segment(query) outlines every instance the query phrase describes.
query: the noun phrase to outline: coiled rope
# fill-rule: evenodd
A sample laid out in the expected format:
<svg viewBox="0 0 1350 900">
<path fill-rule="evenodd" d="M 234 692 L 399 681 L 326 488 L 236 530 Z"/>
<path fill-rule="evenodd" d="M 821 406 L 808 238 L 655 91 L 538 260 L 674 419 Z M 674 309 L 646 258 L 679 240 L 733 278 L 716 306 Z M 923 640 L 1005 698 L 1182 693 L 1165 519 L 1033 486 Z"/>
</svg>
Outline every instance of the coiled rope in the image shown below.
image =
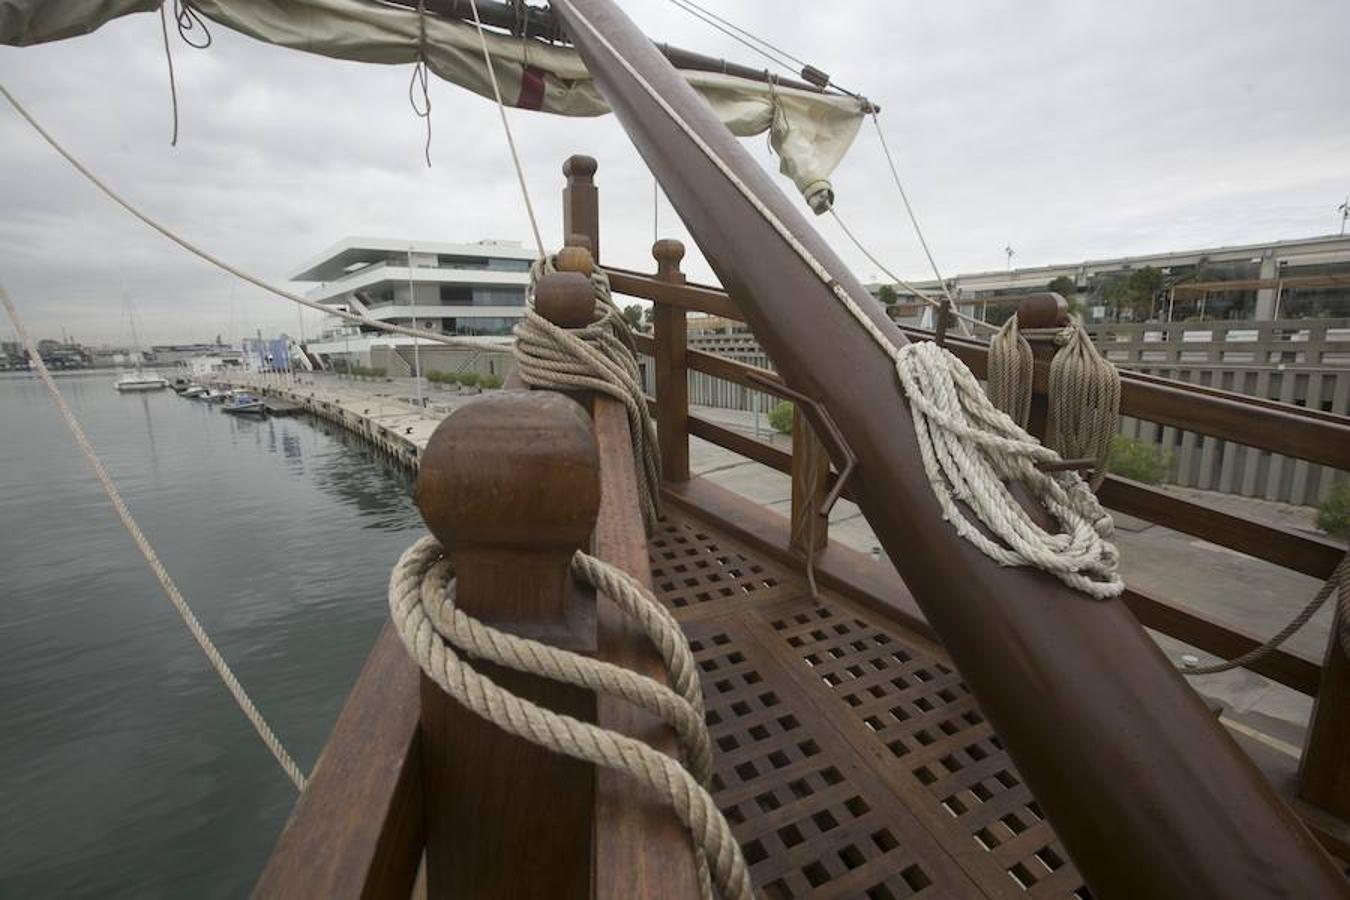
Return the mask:
<svg viewBox="0 0 1350 900">
<path fill-rule="evenodd" d="M 247 693 L 202 626 L 123 500 L 115 484 L 107 472 L 80 424 L 53 380 L 37 348 L 32 341 L 7 291 L 0 284 L 0 300 L 39 377 L 47 388 L 80 449 L 90 465 L 112 504 L 121 522 L 135 543 L 164 592 L 182 618 L 188 629 L 250 723 L 297 789 L 303 791 L 307 779 Z"/>
<path fill-rule="evenodd" d="M 1066 459 L 1093 459 L 1096 463 L 1090 482 L 1095 490 L 1106 476 L 1106 462 L 1117 427 L 1122 385 L 1117 368 L 1099 352 L 1082 325 L 1073 321 L 1056 332 L 1053 339 L 1059 347 L 1051 361 L 1047 394 L 1049 406 L 1045 444 Z M 987 389 L 991 402 L 1024 429 L 1028 421 L 1033 385 L 1034 367 L 1032 350 L 1025 336 L 1021 334 L 1015 313 L 990 340 Z"/>
<path fill-rule="evenodd" d="M 628 670 L 492 629 L 455 608 L 452 568 L 436 538 L 427 535 L 404 552 L 391 573 L 389 599 L 392 618 L 401 639 L 422 670 L 462 706 L 513 735 L 558 753 L 627 773 L 667 799 L 698 847 L 706 897 L 713 886 L 724 900 L 752 900 L 753 894 L 746 863 L 730 828 L 706 788 L 711 758 L 700 689 L 692 655 L 677 623 L 650 593 L 624 572 L 578 551 L 572 562 L 573 575 L 611 597 L 645 632 L 659 651 L 670 674 L 671 688 Z M 474 670 L 464 657 L 472 657 L 624 698 L 663 718 L 673 726 L 689 768 L 640 741 L 552 711 L 510 693 Z"/>
<path fill-rule="evenodd" d="M 1350 553 L 1346 554 L 1309 603 L 1281 630 L 1261 645 L 1231 660 L 1204 666 L 1183 666 L 1181 672 L 1188 677 L 1217 673 L 1248 666 L 1270 655 L 1290 637 L 1304 626 L 1321 608 L 1335 590 L 1337 595 L 1337 636 L 1343 652 L 1350 657 Z"/>
<path fill-rule="evenodd" d="M 972 373 L 946 349 L 933 342 L 913 342 L 897 352 L 897 372 L 909 399 L 923 465 L 946 519 L 960 535 L 1002 566 L 1032 565 L 1050 572 L 1067 584 L 1097 598 L 1118 596 L 1125 588 L 1118 571 L 1118 554 L 1110 539 L 1114 523 L 1077 472 L 1041 472 L 1035 464 L 1060 459 L 1056 452 L 1040 443 L 992 404 Z M 1005 481 L 1021 481 L 1062 527 L 1060 532 L 1049 532 L 1039 526 L 1011 494 Z M 998 540 L 991 540 L 962 512 L 957 500 L 968 506 Z"/>
<path fill-rule="evenodd" d="M 555 257 L 546 256 L 532 265 L 527 308 L 521 324 L 516 327 L 515 355 L 522 380 L 531 387 L 556 390 L 591 390 L 610 396 L 624 404 L 633 441 L 634 463 L 641 495 L 644 523 L 650 533 L 659 517 L 660 466 L 655 427 L 647 405 L 630 329 L 612 298 L 608 277 L 604 270 L 595 266 L 590 278 L 594 291 L 594 316 L 591 324 L 575 329 L 561 328 L 534 311 L 534 294 L 540 277 L 556 271 Z"/>
</svg>

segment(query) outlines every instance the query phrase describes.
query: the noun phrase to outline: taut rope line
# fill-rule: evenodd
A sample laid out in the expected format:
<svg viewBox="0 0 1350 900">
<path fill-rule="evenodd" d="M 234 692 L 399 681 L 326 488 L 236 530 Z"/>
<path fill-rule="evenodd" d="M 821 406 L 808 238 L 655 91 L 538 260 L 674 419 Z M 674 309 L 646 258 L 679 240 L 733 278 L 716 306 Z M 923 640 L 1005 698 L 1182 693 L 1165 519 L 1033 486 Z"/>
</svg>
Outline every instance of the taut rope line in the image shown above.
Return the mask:
<svg viewBox="0 0 1350 900">
<path fill-rule="evenodd" d="M 0 92 L 22 118 L 60 155 L 94 186 L 133 216 L 192 254 L 232 275 L 265 291 L 305 307 L 352 322 L 366 325 L 386 332 L 421 338 L 461 349 L 482 350 L 482 345 L 428 331 L 419 331 L 404 326 L 369 318 L 365 316 L 315 302 L 273 285 L 226 262 L 182 237 L 135 206 L 107 185 L 77 159 L 46 131 L 17 99 L 0 83 Z"/>
<path fill-rule="evenodd" d="M 707 738 L 702 721 L 702 700 L 692 657 L 677 623 L 638 583 L 606 563 L 579 553 L 573 558 L 573 573 L 609 595 L 644 627 L 670 668 L 673 691 L 641 675 L 491 629 L 454 608 L 451 568 L 435 538 L 427 535 L 407 549 L 391 572 L 389 599 L 392 619 L 402 640 L 423 671 L 462 706 L 509 733 L 554 752 L 625 772 L 666 798 L 690 832 L 720 896 L 727 900 L 753 900 L 752 885 L 740 848 L 699 775 L 707 771 L 702 755 Z M 679 729 L 686 718 L 703 730 L 685 749 L 693 774 L 675 760 L 636 739 L 554 712 L 508 692 L 473 669 L 460 654 L 477 655 L 525 672 L 559 678 L 589 688 L 609 691 L 658 712 Z"/>
<path fill-rule="evenodd" d="M 124 502 L 115 484 L 105 469 L 77 419 L 57 387 L 4 287 L 0 284 L 0 300 L 41 380 L 47 388 L 79 447 L 109 498 L 119 518 L 192 635 L 248 720 L 297 789 L 303 791 L 307 779 L 251 699 L 198 620 Z"/>
<path fill-rule="evenodd" d="M 553 0 L 567 9 L 764 219 L 894 363 L 913 412 L 916 435 L 934 495 L 959 534 L 1001 565 L 1033 565 L 1051 572 L 1066 583 L 1096 597 L 1118 596 L 1125 588 L 1117 572 L 1118 554 L 1106 538 L 1112 533 L 1111 521 L 1077 472 L 1041 473 L 1034 463 L 1059 458 L 992 406 L 967 368 L 949 352 L 931 342 L 912 342 L 899 349 L 813 254 L 570 0 Z M 1010 494 L 1001 479 L 1019 479 L 1060 522 L 1064 532 L 1048 532 L 1035 523 Z M 954 499 L 964 499 L 1005 546 L 989 539 L 964 517 Z M 924 396 L 925 389 L 939 392 L 932 398 Z"/>
<path fill-rule="evenodd" d="M 1350 553 L 1346 554 L 1310 602 L 1281 630 L 1258 647 L 1230 660 L 1204 666 L 1182 667 L 1181 673 L 1189 677 L 1218 673 L 1237 668 L 1246 667 L 1270 655 L 1291 636 L 1305 625 L 1317 613 L 1334 590 L 1337 594 L 1337 609 L 1339 626 L 1337 634 L 1343 652 L 1350 657 Z"/>
</svg>

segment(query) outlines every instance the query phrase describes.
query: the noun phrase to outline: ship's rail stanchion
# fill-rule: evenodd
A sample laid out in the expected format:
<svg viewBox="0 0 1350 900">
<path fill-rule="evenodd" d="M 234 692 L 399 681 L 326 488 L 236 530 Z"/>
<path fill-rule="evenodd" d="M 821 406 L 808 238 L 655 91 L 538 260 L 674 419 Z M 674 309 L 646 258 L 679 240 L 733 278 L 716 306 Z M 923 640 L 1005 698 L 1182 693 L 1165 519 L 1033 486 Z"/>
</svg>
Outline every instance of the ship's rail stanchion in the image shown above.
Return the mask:
<svg viewBox="0 0 1350 900">
<path fill-rule="evenodd" d="M 572 554 L 588 545 L 600 503 L 600 463 L 593 426 L 582 408 L 569 398 L 551 391 L 514 391 L 486 397 L 460 409 L 441 424 L 424 454 L 416 498 L 428 527 L 448 551 L 455 570 L 457 606 L 485 624 L 556 647 L 589 654 L 595 650 L 595 603 L 568 574 Z M 421 693 L 422 778 L 426 813 L 428 886 L 432 896 L 489 898 L 580 897 L 590 896 L 595 773 L 592 766 L 510 735 L 463 707 L 424 675 Z M 596 700 L 590 691 L 477 661 L 472 667 L 514 695 L 582 721 L 594 721 Z"/>
</svg>

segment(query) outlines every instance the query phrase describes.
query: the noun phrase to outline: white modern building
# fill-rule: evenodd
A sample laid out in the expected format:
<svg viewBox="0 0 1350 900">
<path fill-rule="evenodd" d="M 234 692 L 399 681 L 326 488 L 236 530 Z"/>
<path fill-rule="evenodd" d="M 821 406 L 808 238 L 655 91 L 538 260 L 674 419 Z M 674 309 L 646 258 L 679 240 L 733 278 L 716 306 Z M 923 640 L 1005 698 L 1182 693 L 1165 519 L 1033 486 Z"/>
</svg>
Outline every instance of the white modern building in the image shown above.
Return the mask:
<svg viewBox="0 0 1350 900">
<path fill-rule="evenodd" d="M 535 254 L 517 242 L 488 240 L 465 244 L 349 236 L 328 248 L 291 275 L 291 281 L 317 283 L 305 296 L 335 309 L 359 313 L 370 318 L 436 333 L 457 335 L 482 342 L 486 348 L 509 344 L 514 326 L 523 318 L 529 270 Z M 326 321 L 320 338 L 305 345 L 310 353 L 326 360 L 347 359 L 357 364 L 369 364 L 374 350 L 377 357 L 410 357 L 414 338 L 354 324 L 335 316 Z"/>
</svg>

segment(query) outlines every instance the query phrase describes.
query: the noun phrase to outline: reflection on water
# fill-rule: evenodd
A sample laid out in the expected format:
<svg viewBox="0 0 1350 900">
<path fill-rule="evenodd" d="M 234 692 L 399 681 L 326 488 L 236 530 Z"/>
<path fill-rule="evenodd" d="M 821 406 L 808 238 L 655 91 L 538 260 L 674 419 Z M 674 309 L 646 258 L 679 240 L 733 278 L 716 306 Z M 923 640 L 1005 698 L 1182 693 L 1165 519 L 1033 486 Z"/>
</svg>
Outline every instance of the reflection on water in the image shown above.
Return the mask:
<svg viewBox="0 0 1350 900">
<path fill-rule="evenodd" d="M 246 895 L 294 801 L 293 789 L 228 696 L 140 559 L 41 386 L 26 377 L 0 376 L 0 574 L 5 591 L 0 617 L 0 897 L 231 898 Z M 209 633 L 303 769 L 311 767 L 386 614 L 388 569 L 419 528 L 406 473 L 353 439 L 305 419 L 248 420 L 170 393 L 118 395 L 108 374 L 61 377 L 59 383 L 125 498 Z"/>
</svg>

